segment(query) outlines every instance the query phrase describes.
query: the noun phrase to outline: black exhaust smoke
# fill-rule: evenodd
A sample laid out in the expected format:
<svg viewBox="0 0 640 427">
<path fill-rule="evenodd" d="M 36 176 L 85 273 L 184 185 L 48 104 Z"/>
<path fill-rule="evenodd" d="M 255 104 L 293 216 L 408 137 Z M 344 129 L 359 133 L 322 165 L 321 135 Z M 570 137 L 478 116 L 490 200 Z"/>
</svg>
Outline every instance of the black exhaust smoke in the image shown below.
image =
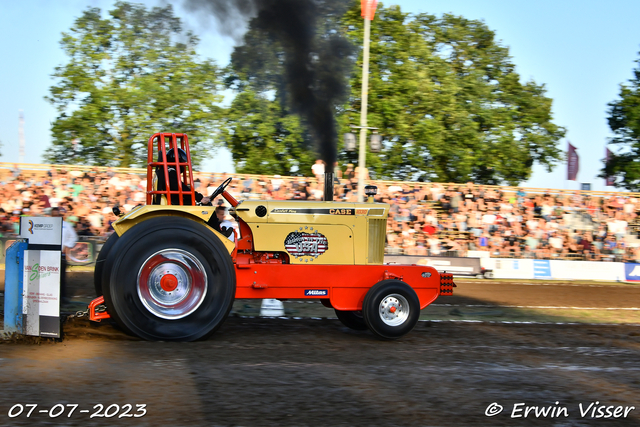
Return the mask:
<svg viewBox="0 0 640 427">
<path fill-rule="evenodd" d="M 337 130 L 334 116 L 336 107 L 346 95 L 348 74 L 353 63 L 353 47 L 337 28 L 327 28 L 326 22 L 322 22 L 322 37 L 318 33 L 318 19 L 324 18 L 321 14 L 322 10 L 345 11 L 349 3 L 342 0 L 184 0 L 187 8 L 194 11 L 207 11 L 220 23 L 219 28 L 232 36 L 239 18 L 252 18 L 251 25 L 263 31 L 270 39 L 277 40 L 284 49 L 283 63 L 287 89 L 287 102 L 293 111 L 302 117 L 308 125 L 318 148 L 320 158 L 325 162 L 327 171 L 332 172 L 337 158 Z"/>
<path fill-rule="evenodd" d="M 334 173 L 332 172 L 326 172 L 324 175 L 324 201 L 333 201 L 334 191 Z"/>
</svg>

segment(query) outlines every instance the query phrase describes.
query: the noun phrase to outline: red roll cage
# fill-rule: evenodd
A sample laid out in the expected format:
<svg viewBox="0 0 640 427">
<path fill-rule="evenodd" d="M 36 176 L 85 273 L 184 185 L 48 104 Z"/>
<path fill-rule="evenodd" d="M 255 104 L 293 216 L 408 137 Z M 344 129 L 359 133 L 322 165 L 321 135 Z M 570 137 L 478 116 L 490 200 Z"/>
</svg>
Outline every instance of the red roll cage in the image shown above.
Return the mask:
<svg viewBox="0 0 640 427">
<path fill-rule="evenodd" d="M 147 186 L 146 205 L 153 204 L 153 199 L 155 195 L 165 196 L 167 204 L 171 205 L 171 195 L 179 195 L 179 204 L 184 206 L 183 199 L 184 195 L 190 194 L 191 198 L 191 205 L 195 205 L 195 192 L 193 182 L 192 166 L 187 134 L 179 133 L 156 133 L 149 138 L 148 145 L 147 180 Z M 181 172 L 176 174 L 182 182 L 188 186 L 190 190 L 183 190 L 181 183 L 177 183 L 177 190 L 171 190 L 169 178 L 169 166 L 175 167 L 175 170 Z M 167 152 L 172 149 L 176 154 L 179 148 L 185 151 L 187 158 L 187 162 L 180 162 L 179 156 L 175 155 L 175 161 L 171 162 L 167 162 Z M 154 172 L 163 173 L 164 183 L 164 189 L 154 188 Z M 154 160 L 154 153 L 158 152 L 158 160 Z M 157 143 L 157 152 L 154 148 L 154 143 Z M 159 181 L 161 177 L 156 177 Z"/>
</svg>

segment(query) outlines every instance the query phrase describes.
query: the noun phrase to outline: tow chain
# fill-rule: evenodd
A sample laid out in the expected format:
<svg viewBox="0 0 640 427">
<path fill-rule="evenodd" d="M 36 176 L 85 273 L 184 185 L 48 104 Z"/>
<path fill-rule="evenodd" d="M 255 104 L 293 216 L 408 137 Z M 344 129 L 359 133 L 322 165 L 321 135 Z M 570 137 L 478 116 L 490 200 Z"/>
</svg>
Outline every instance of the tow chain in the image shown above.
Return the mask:
<svg viewBox="0 0 640 427">
<path fill-rule="evenodd" d="M 74 314 L 67 315 L 67 319 L 89 317 L 89 308 L 85 309 L 87 310 L 82 311 L 78 311 Z M 95 307 L 95 312 L 97 313 L 101 313 L 106 312 L 107 308 L 106 309 L 106 305 L 100 305 Z"/>
<path fill-rule="evenodd" d="M 89 311 L 88 309 L 84 311 L 78 311 L 74 314 L 71 314 L 67 316 L 67 319 L 77 318 L 81 318 L 89 315 Z"/>
</svg>

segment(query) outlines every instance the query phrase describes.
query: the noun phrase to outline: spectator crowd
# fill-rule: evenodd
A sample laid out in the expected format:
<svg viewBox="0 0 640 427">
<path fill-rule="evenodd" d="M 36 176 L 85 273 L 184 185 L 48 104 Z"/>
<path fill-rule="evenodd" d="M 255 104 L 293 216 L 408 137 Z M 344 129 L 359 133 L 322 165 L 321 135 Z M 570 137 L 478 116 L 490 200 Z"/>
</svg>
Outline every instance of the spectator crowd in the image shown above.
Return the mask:
<svg viewBox="0 0 640 427">
<path fill-rule="evenodd" d="M 485 187 L 468 183 L 463 185 L 434 183 L 390 183 L 371 181 L 379 189 L 375 200 L 390 204 L 386 238 L 387 253 L 414 255 L 447 255 L 466 256 L 469 251 L 488 252 L 491 257 L 516 257 L 523 258 L 640 261 L 640 244 L 633 229 L 640 203 L 628 193 L 617 193 L 608 197 L 593 196 L 580 192 L 569 194 L 548 190 L 542 194 L 527 194 L 521 188 L 511 193 L 500 187 Z M 28 171 L 15 168 L 0 170 L 2 193 L 0 197 L 0 232 L 4 238 L 18 233 L 20 215 L 36 216 L 49 214 L 52 207 L 59 207 L 66 221 L 73 224 L 79 236 L 106 237 L 112 230 L 111 225 L 116 219 L 111 209 L 117 205 L 123 213 L 146 201 L 146 175 L 94 168 L 67 170 L 61 167 L 45 171 Z M 236 176 L 227 190 L 237 199 L 323 200 L 324 177 L 316 165 L 312 177 L 250 176 Z M 358 169 L 349 164 L 343 171 L 337 168 L 334 183 L 334 200 L 356 202 Z M 210 194 L 230 175 L 195 173 L 194 188 L 204 194 Z M 213 203 L 222 203 L 221 198 Z"/>
<path fill-rule="evenodd" d="M 640 242 L 632 228 L 640 206 L 637 199 L 621 193 L 608 197 L 593 197 L 576 191 L 572 194 L 557 194 L 548 189 L 545 193 L 527 195 L 522 189 L 507 195 L 498 187 L 486 188 L 469 183 L 457 186 L 434 183 L 412 190 L 407 184 L 397 188 L 389 187 L 381 199 L 391 205 L 387 238 L 388 243 L 387 252 L 414 255 L 464 255 L 470 251 L 488 252 L 491 257 L 620 261 L 634 262 L 640 259 Z"/>
</svg>

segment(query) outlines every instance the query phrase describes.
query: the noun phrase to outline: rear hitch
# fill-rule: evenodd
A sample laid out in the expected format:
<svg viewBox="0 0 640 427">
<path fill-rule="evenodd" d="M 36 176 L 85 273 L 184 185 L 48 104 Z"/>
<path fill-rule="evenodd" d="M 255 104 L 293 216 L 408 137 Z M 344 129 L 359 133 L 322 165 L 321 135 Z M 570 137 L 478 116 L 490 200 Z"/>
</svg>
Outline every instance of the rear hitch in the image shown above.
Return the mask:
<svg viewBox="0 0 640 427">
<path fill-rule="evenodd" d="M 104 319 L 109 319 L 110 317 L 104 304 L 104 298 L 105 297 L 101 296 L 91 301 L 88 308 L 89 314 L 89 319 L 92 321 L 99 322 Z"/>
</svg>

